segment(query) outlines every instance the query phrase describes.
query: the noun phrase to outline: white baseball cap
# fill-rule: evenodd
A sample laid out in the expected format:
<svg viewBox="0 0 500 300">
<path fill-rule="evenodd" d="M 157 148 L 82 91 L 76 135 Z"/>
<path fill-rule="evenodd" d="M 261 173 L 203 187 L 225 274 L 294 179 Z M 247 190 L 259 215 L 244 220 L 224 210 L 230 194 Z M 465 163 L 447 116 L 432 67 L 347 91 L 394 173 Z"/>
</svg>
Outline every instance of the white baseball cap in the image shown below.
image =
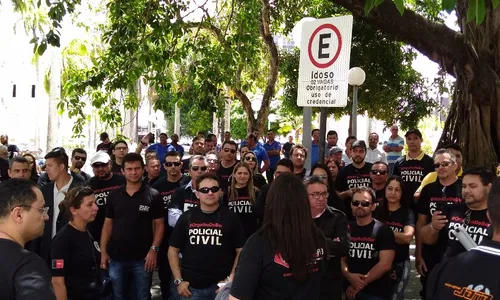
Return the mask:
<svg viewBox="0 0 500 300">
<path fill-rule="evenodd" d="M 95 163 L 108 163 L 111 159 L 109 155 L 104 151 L 99 151 L 92 157 L 91 161 L 91 165 L 93 165 Z"/>
</svg>

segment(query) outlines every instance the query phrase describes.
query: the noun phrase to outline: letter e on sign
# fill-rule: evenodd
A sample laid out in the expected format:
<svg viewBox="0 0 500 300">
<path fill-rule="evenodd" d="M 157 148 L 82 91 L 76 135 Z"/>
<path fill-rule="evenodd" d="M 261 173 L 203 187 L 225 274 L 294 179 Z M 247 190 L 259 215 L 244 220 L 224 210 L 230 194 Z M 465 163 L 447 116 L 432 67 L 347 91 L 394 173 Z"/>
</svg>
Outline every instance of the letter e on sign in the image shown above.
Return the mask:
<svg viewBox="0 0 500 300">
<path fill-rule="evenodd" d="M 309 40 L 308 49 L 308 53 L 311 63 L 315 66 L 319 68 L 326 68 L 332 65 L 338 58 L 340 54 L 342 47 L 342 38 L 341 34 L 339 30 L 335 25 L 331 24 L 323 24 L 316 29 L 311 36 Z"/>
</svg>

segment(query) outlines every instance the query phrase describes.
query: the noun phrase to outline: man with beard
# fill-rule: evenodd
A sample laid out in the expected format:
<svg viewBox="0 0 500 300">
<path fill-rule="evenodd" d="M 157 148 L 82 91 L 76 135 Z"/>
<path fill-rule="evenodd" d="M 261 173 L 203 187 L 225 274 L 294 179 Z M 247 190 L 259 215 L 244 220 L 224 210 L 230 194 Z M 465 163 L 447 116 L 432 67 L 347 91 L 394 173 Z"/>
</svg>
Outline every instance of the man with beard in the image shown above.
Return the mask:
<svg viewBox="0 0 500 300">
<path fill-rule="evenodd" d="M 371 166 L 370 176 L 372 184 L 372 188 L 375 192 L 376 196 L 376 202 L 381 203 L 385 196 L 385 186 L 387 178 L 389 177 L 388 172 L 388 166 L 385 162 L 377 161 Z"/>
<path fill-rule="evenodd" d="M 350 205 L 355 219 L 349 225 L 351 237 L 349 256 L 342 258 L 342 270 L 348 286 L 346 292 L 348 299 L 389 299 L 392 292 L 389 272 L 392 268 L 396 247 L 394 235 L 391 229 L 386 225 L 373 218 L 372 214 L 376 207 L 375 199 L 375 195 L 372 189 L 368 187 L 353 188 L 352 200 Z"/>
<path fill-rule="evenodd" d="M 416 269 L 419 274 L 423 289 L 420 294 L 424 298 L 426 294 L 426 288 L 427 278 L 433 267 L 442 261 L 448 241 L 448 237 L 445 231 L 441 230 L 450 218 L 450 207 L 454 204 L 464 202 L 461 198 L 462 183 L 456 174 L 456 158 L 451 152 L 445 149 L 439 149 L 434 156 L 434 166 L 437 172 L 438 180 L 424 187 L 420 196 L 418 203 L 418 216 L 415 234 L 416 236 Z M 438 227 L 434 227 L 436 221 L 442 224 Z"/>
<path fill-rule="evenodd" d="M 7 134 L 4 134 L 0 136 L 0 140 L 1 144 L 6 146 L 9 154 L 7 159 L 11 159 L 20 152 L 20 150 L 17 146 L 13 144 L 9 144 L 9 138 Z"/>
<path fill-rule="evenodd" d="M 352 191 L 354 188 L 365 187 L 370 187 L 372 186 L 370 175 L 372 164 L 365 162 L 366 150 L 366 143 L 361 140 L 353 142 L 351 149 L 352 163 L 346 166 L 340 170 L 336 179 L 336 189 L 340 194 L 340 198 L 347 200 L 346 204 L 348 204 L 352 196 Z M 348 219 L 352 220 L 352 215 L 348 214 L 347 213 Z"/>
<path fill-rule="evenodd" d="M 192 155 L 194 156 L 198 155 L 203 156 L 204 154 L 204 149 L 205 139 L 199 135 L 193 138 L 191 148 L 192 146 Z M 189 175 L 190 158 L 187 158 L 182 160 L 182 173 L 187 176 Z"/>
<path fill-rule="evenodd" d="M 225 141 L 222 145 L 222 149 L 220 153 L 221 159 L 219 168 L 217 172 L 217 176 L 219 177 L 220 181 L 220 186 L 223 191 L 226 190 L 229 184 L 228 179 L 232 175 L 234 167 L 238 161 L 236 159 L 237 148 L 237 144 L 233 141 Z"/>
<path fill-rule="evenodd" d="M 150 158 L 146 160 L 146 165 L 145 169 L 147 173 L 147 174 L 143 179 L 144 183 L 145 183 L 151 186 L 160 178 L 161 172 L 160 162 L 159 158 L 155 157 Z"/>
<path fill-rule="evenodd" d="M 126 299 L 133 295 L 133 299 L 151 299 L 151 292 L 152 274 L 157 264 L 157 258 L 164 235 L 164 212 L 163 203 L 158 192 L 142 182 L 142 178 L 144 170 L 144 162 L 142 156 L 136 153 L 128 153 L 123 159 L 122 169 L 127 183 L 109 194 L 106 205 L 106 216 L 101 235 L 101 268 L 107 269 L 109 263 L 109 274 L 112 284 L 115 299 Z"/>
<path fill-rule="evenodd" d="M 182 165 L 180 153 L 174 151 L 166 154 L 165 159 L 165 164 L 164 166 L 167 173 L 167 176 L 161 178 L 153 184 L 153 188 L 159 192 L 162 199 L 165 213 L 167 215 L 169 203 L 170 204 L 173 193 L 179 187 L 183 177 L 181 171 Z M 173 228 L 168 226 L 168 222 L 165 222 L 165 235 L 159 250 L 158 259 L 160 286 L 162 293 L 164 299 L 169 299 L 171 282 L 172 280 L 171 272 L 168 260 L 168 244 Z"/>
<path fill-rule="evenodd" d="M 452 230 L 457 230 L 461 225 L 478 246 L 482 242 L 484 238 L 491 239 L 490 223 L 487 217 L 487 204 L 488 194 L 495 176 L 492 171 L 484 167 L 476 167 L 465 171 L 462 183 L 462 192 L 465 202 L 452 205 L 447 215 L 438 214 L 437 212 L 433 215 L 431 223 L 422 228 L 422 235 L 423 241 L 432 244 L 437 243 L 439 236 L 442 232 L 446 233 L 448 240 L 444 258 L 450 258 L 459 254 L 466 250 L 456 237 Z"/>
<path fill-rule="evenodd" d="M 293 173 L 297 176 L 302 180 L 305 178 L 306 173 L 309 173 L 309 169 L 308 171 L 304 166 L 305 166 L 305 161 L 307 157 L 307 150 L 303 145 L 299 144 L 295 145 L 293 145 L 290 151 L 290 158 L 293 163 Z"/>
<path fill-rule="evenodd" d="M 105 218 L 106 212 L 106 205 L 107 199 L 110 193 L 126 183 L 125 178 L 119 174 L 111 172 L 112 162 L 110 156 L 104 151 L 98 151 L 91 159 L 91 165 L 94 175 L 87 183 L 94 193 L 96 198 L 96 203 L 99 209 L 98 209 L 96 217 L 94 221 L 88 224 L 87 228 L 93 237 L 95 241 L 100 242 L 101 233 Z"/>
<path fill-rule="evenodd" d="M 327 132 L 327 142 L 325 151 L 325 155 L 329 155 L 328 154 L 332 148 L 337 147 L 338 137 L 337 131 L 331 130 Z"/>
<path fill-rule="evenodd" d="M 77 148 L 72 151 L 70 171 L 74 173 L 80 174 L 84 179 L 86 181 L 88 181 L 91 177 L 90 175 L 81 170 L 83 167 L 87 159 L 87 154 L 85 150 L 81 148 Z"/>
</svg>

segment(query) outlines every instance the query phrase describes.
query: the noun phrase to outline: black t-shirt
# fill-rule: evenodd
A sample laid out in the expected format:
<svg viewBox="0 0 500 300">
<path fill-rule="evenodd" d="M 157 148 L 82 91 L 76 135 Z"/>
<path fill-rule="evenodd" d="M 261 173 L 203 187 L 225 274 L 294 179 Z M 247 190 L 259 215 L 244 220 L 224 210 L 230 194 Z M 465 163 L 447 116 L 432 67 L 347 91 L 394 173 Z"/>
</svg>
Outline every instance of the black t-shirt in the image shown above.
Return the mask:
<svg viewBox="0 0 500 300">
<path fill-rule="evenodd" d="M 231 176 L 233 172 L 235 166 L 238 162 L 237 160 L 232 166 L 225 168 L 223 167 L 221 163 L 220 162 L 220 166 L 217 172 L 217 176 L 219 179 L 219 183 L 222 190 L 226 190 L 230 184 L 229 179 Z"/>
<path fill-rule="evenodd" d="M 483 240 L 480 246 L 459 255 L 451 259 L 446 260 L 434 268 L 428 280 L 427 293 L 427 299 L 449 300 L 464 299 L 500 299 L 500 276 L 497 275 L 500 268 L 500 243 L 495 241 Z"/>
<path fill-rule="evenodd" d="M 112 168 L 111 170 L 113 173 L 122 174 L 122 165 L 117 164 L 115 160 L 113 160 L 112 163 Z"/>
<path fill-rule="evenodd" d="M 175 189 L 170 202 L 168 206 L 169 209 L 178 209 L 184 212 L 188 211 L 190 208 L 199 206 L 200 202 L 195 193 L 189 185 L 183 185 Z"/>
<path fill-rule="evenodd" d="M 51 248 L 51 268 L 52 276 L 56 277 L 60 276 L 64 277 L 68 298 L 74 300 L 90 300 L 99 298 L 100 288 L 100 281 L 98 276 L 100 261 L 100 249 L 98 243 L 91 236 L 88 232 L 83 232 L 79 231 L 67 223 L 55 236 L 52 241 Z"/>
<path fill-rule="evenodd" d="M 101 143 L 97 146 L 96 151 L 96 152 L 101 151 L 105 151 L 106 153 L 111 154 L 111 144 L 113 143 Z"/>
<path fill-rule="evenodd" d="M 348 261 L 349 273 L 367 274 L 379 261 L 379 252 L 385 250 L 395 250 L 396 247 L 394 235 L 390 228 L 377 220 L 373 220 L 371 223 L 365 226 L 359 226 L 355 221 L 350 223 L 351 240 Z M 391 284 L 388 272 L 376 280 L 367 285 L 362 291 L 370 295 L 389 299 L 388 298 L 391 293 Z"/>
<path fill-rule="evenodd" d="M 7 180 L 10 178 L 8 174 L 9 166 L 9 162 L 7 159 L 1 158 L 0 159 L 0 182 L 2 182 Z"/>
<path fill-rule="evenodd" d="M 378 220 L 389 226 L 394 233 L 404 233 L 404 226 L 410 226 L 414 228 L 416 227 L 415 215 L 411 209 L 405 207 L 401 207 L 395 211 L 391 211 L 379 214 L 380 216 Z M 396 243 L 395 256 L 394 262 L 397 263 L 402 262 L 409 259 L 409 244 L 400 244 Z"/>
<path fill-rule="evenodd" d="M 352 164 L 345 167 L 340 170 L 335 182 L 336 184 L 336 191 L 343 192 L 350 189 L 360 187 L 371 187 L 372 183 L 371 182 L 370 173 L 372 165 L 371 163 L 365 162 L 365 164 L 362 168 L 358 169 Z"/>
<path fill-rule="evenodd" d="M 238 217 L 231 211 L 225 207 L 220 207 L 212 213 L 203 213 L 200 207 L 195 207 L 181 215 L 175 227 L 169 242 L 170 246 L 180 249 L 182 256 L 182 278 L 190 283 L 193 288 L 204 289 L 226 278 L 231 272 L 236 254 L 235 249 L 242 248 L 245 242 L 243 231 Z"/>
<path fill-rule="evenodd" d="M 321 283 L 321 274 L 324 269 L 322 265 L 321 260 L 324 250 L 320 248 L 316 253 L 312 255 L 314 259 L 311 264 L 312 271 L 309 277 L 305 280 L 301 282 L 297 281 L 291 272 L 288 264 L 279 253 L 275 253 L 272 249 L 270 242 L 265 240 L 258 232 L 249 238 L 245 245 L 239 258 L 230 294 L 236 298 L 248 300 L 253 299 L 258 300 L 305 299 L 319 299 Z"/>
<path fill-rule="evenodd" d="M 183 175 L 188 176 L 189 176 L 189 165 L 191 157 L 185 159 L 183 159 L 182 162 L 183 163 L 181 171 Z"/>
<path fill-rule="evenodd" d="M 51 275 L 46 263 L 36 254 L 24 249 L 17 243 L 13 241 L 5 239 L 0 239 L 0 294 L 2 299 L 11 300 L 30 300 L 35 299 L 52 300 L 56 300 L 51 281 Z"/>
<path fill-rule="evenodd" d="M 139 190 L 131 196 L 126 191 L 125 185 L 111 192 L 108 197 L 106 207 L 106 217 L 113 220 L 111 240 L 108 246 L 108 252 L 111 258 L 120 261 L 127 261 L 140 260 L 145 258 L 153 242 L 153 220 L 163 218 L 164 214 L 163 202 L 159 195 L 158 191 L 143 184 Z"/>
<path fill-rule="evenodd" d="M 291 143 L 287 142 L 283 145 L 284 155 L 286 158 L 290 158 L 290 151 L 292 147 L 294 144 L 295 143 Z"/>
<path fill-rule="evenodd" d="M 260 189 L 263 186 L 268 183 L 267 182 L 266 179 L 260 174 L 255 174 L 253 178 L 253 182 L 254 186 Z"/>
<path fill-rule="evenodd" d="M 105 218 L 106 214 L 106 206 L 107 198 L 110 192 L 117 189 L 126 183 L 126 179 L 122 175 L 118 174 L 112 174 L 112 177 L 108 180 L 102 180 L 95 177 L 91 178 L 88 182 L 87 185 L 91 187 L 95 195 L 96 199 L 96 203 L 99 209 L 96 216 L 95 220 L 87 225 L 87 228 L 95 240 L 100 243 L 101 233 Z"/>
<path fill-rule="evenodd" d="M 182 177 L 178 181 L 174 182 L 170 182 L 167 178 L 168 177 L 163 177 L 154 183 L 152 187 L 157 190 L 160 194 L 161 199 L 162 198 L 165 211 L 166 212 L 167 212 L 168 206 L 171 201 L 174 191 L 179 187 L 181 182 L 184 178 L 184 176 L 180 176 Z"/>
<path fill-rule="evenodd" d="M 407 199 L 404 200 L 410 203 L 410 208 L 415 211 L 417 211 L 415 203 L 413 196 L 415 192 L 419 187 L 422 181 L 427 174 L 435 170 L 433 165 L 434 163 L 433 159 L 425 153 L 421 160 L 412 159 L 407 161 L 406 156 L 400 157 L 395 163 L 393 169 L 393 175 L 400 176 L 405 184 L 405 192 Z"/>
<path fill-rule="evenodd" d="M 445 258 L 451 258 L 465 251 L 466 250 L 451 231 L 458 229 L 458 227 L 463 226 L 471 238 L 479 245 L 485 239 L 491 240 L 492 236 L 492 228 L 489 220 L 487 217 L 487 210 L 468 210 L 466 203 L 460 203 L 451 206 L 449 215 L 450 217 L 448 224 L 442 229 L 447 232 L 448 238 L 448 244 L 445 253 Z"/>
<path fill-rule="evenodd" d="M 16 146 L 18 145 L 10 144 L 7 146 L 9 154 L 9 159 L 12 159 L 14 157 L 14 153 L 19 153 L 20 151 L 20 149 Z"/>
<path fill-rule="evenodd" d="M 419 215 L 426 215 L 428 224 L 430 222 L 435 211 L 443 211 L 445 215 L 449 218 L 450 207 L 454 204 L 463 202 L 461 197 L 462 183 L 461 179 L 457 179 L 455 183 L 445 187 L 438 180 L 425 186 L 422 190 L 417 206 Z M 441 230 L 436 244 L 432 245 L 422 244 L 422 256 L 425 261 L 426 265 L 429 270 L 442 260 L 448 241 L 448 235 L 446 230 Z"/>
<path fill-rule="evenodd" d="M 230 200 L 229 197 L 230 192 L 229 190 L 224 193 L 223 204 L 231 210 L 237 214 L 242 224 L 246 240 L 257 230 L 257 215 L 254 210 L 255 204 L 250 201 L 249 193 L 247 187 L 243 188 L 236 188 L 236 199 Z M 258 195 L 258 190 L 255 190 L 255 197 L 254 202 Z"/>
</svg>

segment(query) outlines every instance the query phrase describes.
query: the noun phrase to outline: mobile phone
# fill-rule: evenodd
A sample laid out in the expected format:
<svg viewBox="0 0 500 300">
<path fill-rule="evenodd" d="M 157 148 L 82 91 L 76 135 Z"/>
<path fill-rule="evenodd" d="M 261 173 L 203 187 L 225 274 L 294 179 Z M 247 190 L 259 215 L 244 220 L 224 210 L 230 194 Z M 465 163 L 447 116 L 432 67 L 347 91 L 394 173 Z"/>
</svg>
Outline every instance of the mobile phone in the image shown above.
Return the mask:
<svg viewBox="0 0 500 300">
<path fill-rule="evenodd" d="M 437 210 L 442 212 L 442 214 L 448 217 L 450 209 L 450 205 L 448 203 L 444 202 L 439 202 L 436 204 L 436 208 Z"/>
<path fill-rule="evenodd" d="M 155 135 L 151 133 L 150 135 L 149 142 L 150 144 L 151 142 L 151 144 L 155 142 Z"/>
</svg>

